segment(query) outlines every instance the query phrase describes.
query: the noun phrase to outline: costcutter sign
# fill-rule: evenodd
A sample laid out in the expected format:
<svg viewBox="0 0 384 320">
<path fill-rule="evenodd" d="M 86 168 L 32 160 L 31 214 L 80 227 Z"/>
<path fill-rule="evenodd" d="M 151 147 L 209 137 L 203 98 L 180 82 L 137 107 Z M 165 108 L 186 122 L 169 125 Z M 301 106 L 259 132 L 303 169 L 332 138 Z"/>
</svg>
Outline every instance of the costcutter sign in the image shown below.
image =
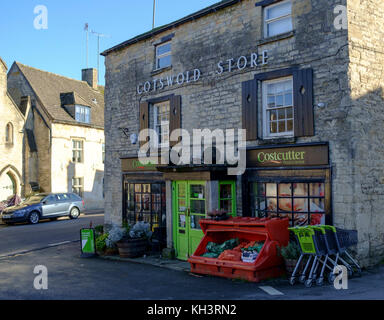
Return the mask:
<svg viewBox="0 0 384 320">
<path fill-rule="evenodd" d="M 329 152 L 328 145 L 317 145 L 299 146 L 272 148 L 262 148 L 247 151 L 247 167 L 276 167 L 299 166 L 320 166 L 329 164 Z"/>
<path fill-rule="evenodd" d="M 177 74 L 172 74 L 165 77 L 157 78 L 138 84 L 137 89 L 137 94 L 141 95 L 142 94 L 159 91 L 167 87 L 183 86 L 184 84 L 195 83 L 201 79 L 202 73 L 200 69 L 196 68 L 191 70 L 181 72 Z M 261 55 L 257 53 L 252 53 L 249 55 L 244 55 L 237 58 L 231 58 L 219 61 L 216 66 L 215 74 L 218 76 L 238 70 L 242 70 L 246 68 L 255 68 L 261 65 L 266 65 L 268 62 L 268 51 L 264 50 Z"/>
</svg>

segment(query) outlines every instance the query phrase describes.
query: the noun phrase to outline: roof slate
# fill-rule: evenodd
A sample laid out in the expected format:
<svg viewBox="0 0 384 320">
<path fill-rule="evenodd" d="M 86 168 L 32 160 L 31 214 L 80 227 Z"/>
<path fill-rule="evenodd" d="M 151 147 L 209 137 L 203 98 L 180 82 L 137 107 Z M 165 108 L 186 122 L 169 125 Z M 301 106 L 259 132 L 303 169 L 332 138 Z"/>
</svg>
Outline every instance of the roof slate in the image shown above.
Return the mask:
<svg viewBox="0 0 384 320">
<path fill-rule="evenodd" d="M 87 82 L 68 78 L 63 76 L 44 71 L 27 66 L 17 62 L 16 63 L 18 67 L 25 77 L 40 100 L 46 110 L 53 121 L 69 123 L 84 126 L 85 124 L 77 122 L 62 106 L 60 95 L 64 93 L 74 92 L 76 97 L 82 99 L 75 99 L 81 102 L 82 105 L 90 106 L 92 109 L 91 121 L 90 125 L 100 127 L 104 127 L 104 96 L 100 91 L 92 89 Z"/>
</svg>

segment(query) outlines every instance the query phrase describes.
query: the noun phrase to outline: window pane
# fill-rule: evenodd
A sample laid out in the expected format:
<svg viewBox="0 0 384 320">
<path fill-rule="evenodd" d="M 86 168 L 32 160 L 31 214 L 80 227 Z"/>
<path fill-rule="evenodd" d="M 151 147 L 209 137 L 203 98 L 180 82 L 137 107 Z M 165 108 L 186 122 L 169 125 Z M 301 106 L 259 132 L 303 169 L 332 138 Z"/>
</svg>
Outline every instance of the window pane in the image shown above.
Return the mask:
<svg viewBox="0 0 384 320">
<path fill-rule="evenodd" d="M 279 184 L 279 197 L 291 197 L 292 195 L 291 188 L 292 184 L 288 183 L 290 184 Z"/>
<path fill-rule="evenodd" d="M 224 199 L 225 198 L 231 198 L 232 196 L 232 186 L 229 184 L 223 184 L 221 185 L 220 186 L 220 198 Z"/>
<path fill-rule="evenodd" d="M 288 132 L 293 131 L 293 120 L 288 120 L 287 123 L 287 130 Z"/>
<path fill-rule="evenodd" d="M 232 200 L 221 200 L 220 203 L 220 209 L 221 209 L 228 213 L 232 213 Z"/>
<path fill-rule="evenodd" d="M 171 65 L 171 57 L 170 55 L 168 56 L 162 57 L 158 59 L 158 63 L 157 68 L 163 68 L 167 67 Z"/>
<path fill-rule="evenodd" d="M 324 199 L 310 199 L 310 211 L 315 213 L 320 212 L 324 212 Z"/>
<path fill-rule="evenodd" d="M 277 130 L 277 124 L 276 122 L 272 122 L 270 125 L 270 133 L 275 133 L 279 132 Z"/>
<path fill-rule="evenodd" d="M 272 22 L 268 23 L 267 29 L 268 31 L 267 35 L 270 37 L 276 35 L 291 31 L 292 29 L 292 19 L 290 15 L 289 17 L 285 18 Z"/>
<path fill-rule="evenodd" d="M 310 186 L 310 195 L 314 197 L 324 197 L 324 184 L 322 183 L 311 183 Z"/>
<path fill-rule="evenodd" d="M 278 132 L 286 132 L 285 123 L 285 121 L 279 121 L 278 124 Z"/>
<path fill-rule="evenodd" d="M 295 183 L 293 184 L 294 192 L 294 196 L 307 196 L 308 194 L 308 188 L 306 183 Z"/>
<path fill-rule="evenodd" d="M 296 226 L 307 225 L 308 223 L 308 214 L 295 214 L 293 215 L 294 221 L 293 225 Z"/>
<path fill-rule="evenodd" d="M 307 199 L 294 199 L 293 204 L 293 211 L 298 212 L 308 212 L 308 203 Z"/>
<path fill-rule="evenodd" d="M 267 8 L 266 11 L 267 12 L 266 17 L 267 20 L 276 18 L 289 14 L 291 14 L 291 9 L 292 7 L 291 2 L 287 2 L 279 5 L 274 6 L 270 8 Z"/>
<path fill-rule="evenodd" d="M 158 56 L 166 53 L 171 51 L 171 42 L 167 43 L 166 44 L 157 46 L 157 54 Z"/>
</svg>

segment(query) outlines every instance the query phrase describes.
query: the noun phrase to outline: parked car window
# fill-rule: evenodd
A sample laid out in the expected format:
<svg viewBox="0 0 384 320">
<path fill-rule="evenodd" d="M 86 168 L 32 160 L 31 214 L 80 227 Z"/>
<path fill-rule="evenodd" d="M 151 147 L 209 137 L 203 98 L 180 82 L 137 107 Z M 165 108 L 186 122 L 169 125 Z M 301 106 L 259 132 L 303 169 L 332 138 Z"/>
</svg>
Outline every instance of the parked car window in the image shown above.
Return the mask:
<svg viewBox="0 0 384 320">
<path fill-rule="evenodd" d="M 51 204 L 57 201 L 57 199 L 55 195 L 52 195 L 48 196 L 45 200 L 45 201 L 47 204 Z"/>
</svg>

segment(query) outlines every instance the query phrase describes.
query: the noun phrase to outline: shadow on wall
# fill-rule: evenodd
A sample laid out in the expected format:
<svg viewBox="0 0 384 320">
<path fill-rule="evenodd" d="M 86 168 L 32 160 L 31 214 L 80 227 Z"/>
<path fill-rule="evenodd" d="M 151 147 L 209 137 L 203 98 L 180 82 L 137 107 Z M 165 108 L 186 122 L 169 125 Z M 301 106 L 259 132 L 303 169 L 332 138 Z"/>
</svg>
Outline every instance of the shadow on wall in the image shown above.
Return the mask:
<svg viewBox="0 0 384 320">
<path fill-rule="evenodd" d="M 67 180 L 68 192 L 78 193 L 78 190 L 81 189 L 82 197 L 84 199 L 86 208 L 88 210 L 104 209 L 104 170 L 95 170 L 93 180 L 92 190 L 84 190 L 84 185 L 87 179 L 86 177 L 77 176 L 76 171 L 76 167 L 75 163 L 69 162 L 67 166 Z"/>
</svg>

